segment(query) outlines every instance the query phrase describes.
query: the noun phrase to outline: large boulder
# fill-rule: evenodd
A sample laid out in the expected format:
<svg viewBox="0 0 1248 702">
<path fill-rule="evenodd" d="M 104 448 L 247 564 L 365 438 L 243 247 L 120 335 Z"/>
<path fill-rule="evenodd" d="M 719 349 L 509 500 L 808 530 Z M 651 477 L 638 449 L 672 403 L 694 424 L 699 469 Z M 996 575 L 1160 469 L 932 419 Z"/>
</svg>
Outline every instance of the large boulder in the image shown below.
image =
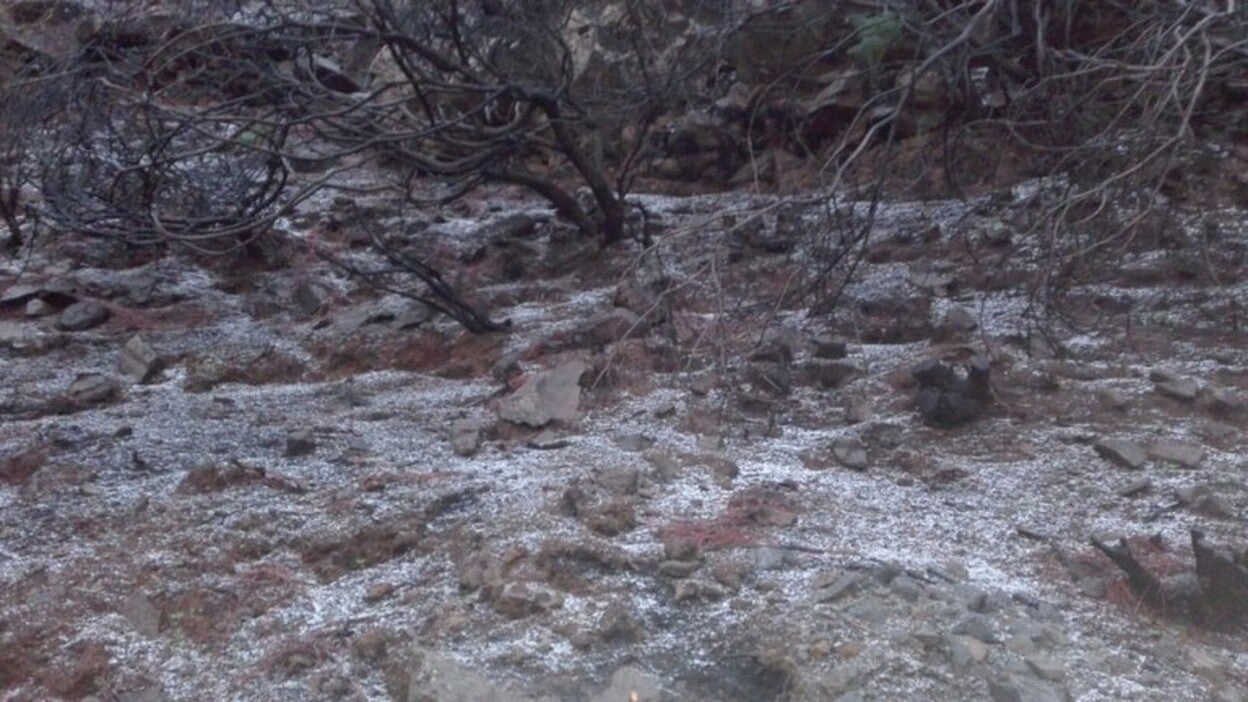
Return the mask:
<svg viewBox="0 0 1248 702">
<path fill-rule="evenodd" d="M 587 369 L 587 365 L 582 360 L 570 360 L 550 369 L 533 374 L 511 395 L 503 399 L 498 408 L 499 417 L 505 421 L 535 427 L 542 427 L 553 421 L 570 421 L 576 419 L 580 398 L 580 379 Z"/>
</svg>

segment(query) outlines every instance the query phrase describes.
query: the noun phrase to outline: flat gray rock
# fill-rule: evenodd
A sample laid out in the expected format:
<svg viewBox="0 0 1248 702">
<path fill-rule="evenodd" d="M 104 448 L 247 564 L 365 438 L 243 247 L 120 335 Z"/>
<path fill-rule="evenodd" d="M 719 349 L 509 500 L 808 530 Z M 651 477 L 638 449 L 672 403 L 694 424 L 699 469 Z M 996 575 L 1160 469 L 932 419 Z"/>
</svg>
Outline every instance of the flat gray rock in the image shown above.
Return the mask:
<svg viewBox="0 0 1248 702">
<path fill-rule="evenodd" d="M 1199 393 L 1199 386 L 1195 381 L 1184 378 L 1174 378 L 1155 383 L 1155 389 L 1158 393 L 1170 398 L 1185 402 L 1190 402 L 1195 400 Z"/>
<path fill-rule="evenodd" d="M 499 417 L 504 420 L 534 427 L 541 427 L 553 421 L 570 421 L 576 418 L 580 399 L 579 379 L 588 367 L 582 360 L 571 360 L 550 369 L 536 373 L 529 377 L 520 388 L 501 402 L 498 411 Z"/>
<path fill-rule="evenodd" d="M 93 300 L 84 300 L 73 304 L 62 312 L 56 323 L 59 328 L 65 331 L 83 331 L 101 325 L 109 319 L 111 313 L 107 307 Z"/>
<path fill-rule="evenodd" d="M 1148 454 L 1155 460 L 1177 464 L 1183 467 L 1193 469 L 1199 467 L 1206 454 L 1205 449 L 1198 445 L 1186 442 L 1174 440 L 1159 440 L 1152 443 L 1148 449 Z"/>
<path fill-rule="evenodd" d="M 1133 469 L 1141 469 L 1147 462 L 1147 455 L 1141 446 L 1131 441 L 1111 438 L 1101 438 L 1094 445 L 1094 450 L 1102 457 L 1121 466 Z"/>
</svg>

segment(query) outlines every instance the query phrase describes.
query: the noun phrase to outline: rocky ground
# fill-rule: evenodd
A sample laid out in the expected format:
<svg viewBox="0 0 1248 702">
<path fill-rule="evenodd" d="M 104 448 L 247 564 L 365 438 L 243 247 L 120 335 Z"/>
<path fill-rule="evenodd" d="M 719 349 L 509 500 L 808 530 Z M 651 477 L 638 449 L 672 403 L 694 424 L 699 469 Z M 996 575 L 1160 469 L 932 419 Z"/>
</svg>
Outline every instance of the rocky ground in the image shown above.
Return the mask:
<svg viewBox="0 0 1248 702">
<path fill-rule="evenodd" d="M 1221 547 L 1243 551 L 1248 503 L 1248 331 L 1248 224 L 1242 212 L 1218 212 L 1186 239 L 1156 242 L 1070 294 L 1066 319 L 1047 335 L 1029 332 L 1027 277 L 1037 244 L 1012 236 L 1010 198 L 888 205 L 855 283 L 831 313 L 808 314 L 812 301 L 783 295 L 812 253 L 812 215 L 746 195 L 641 198 L 655 218 L 656 253 L 599 249 L 568 235 L 541 209 L 499 190 L 493 203 L 413 216 L 369 199 L 315 200 L 285 226 L 275 265 L 204 266 L 178 256 L 121 256 L 97 243 L 64 241 L 0 270 L 0 689 L 3 700 L 522 700 L 992 699 L 999 701 L 1248 699 L 1248 641 L 1242 632 L 1143 605 L 1089 540 L 1127 538 L 1137 556 L 1162 577 L 1192 578 L 1191 528 Z M 378 264 L 359 236 L 367 221 L 426 238 L 437 262 L 458 262 L 460 279 L 511 332 L 473 336 L 401 297 L 365 286 L 310 251 L 315 240 L 352 265 Z M 926 361 L 966 362 L 987 363 L 987 394 L 963 378 L 934 385 L 911 372 Z"/>
</svg>

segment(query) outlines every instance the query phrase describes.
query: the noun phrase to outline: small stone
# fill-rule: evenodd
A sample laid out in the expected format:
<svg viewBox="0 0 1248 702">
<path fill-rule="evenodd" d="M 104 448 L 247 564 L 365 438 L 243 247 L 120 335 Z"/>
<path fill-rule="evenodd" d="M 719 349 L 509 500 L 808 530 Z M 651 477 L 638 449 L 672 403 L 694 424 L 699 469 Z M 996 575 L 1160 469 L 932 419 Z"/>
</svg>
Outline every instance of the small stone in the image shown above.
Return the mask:
<svg viewBox="0 0 1248 702">
<path fill-rule="evenodd" d="M 918 264 L 910 271 L 909 280 L 913 285 L 936 297 L 948 297 L 955 287 L 956 277 L 950 265 L 946 262 L 939 261 L 935 262 Z"/>
<path fill-rule="evenodd" d="M 299 314 L 305 317 L 312 317 L 325 306 L 325 297 L 323 288 L 308 281 L 301 281 L 293 287 L 290 297 L 292 305 Z"/>
<path fill-rule="evenodd" d="M 860 621 L 875 624 L 880 624 L 888 620 L 890 609 L 878 600 L 872 599 L 867 599 L 853 603 L 845 610 L 846 614 Z"/>
<path fill-rule="evenodd" d="M 1170 398 L 1185 402 L 1191 402 L 1195 400 L 1199 393 L 1199 385 L 1193 380 L 1182 378 L 1177 378 L 1155 383 L 1155 389 L 1158 393 Z"/>
<path fill-rule="evenodd" d="M 852 470 L 861 471 L 866 470 L 868 463 L 866 448 L 858 438 L 842 438 L 835 441 L 832 447 L 833 456 L 843 465 Z"/>
<path fill-rule="evenodd" d="M 819 336 L 812 339 L 813 351 L 813 356 L 818 359 L 831 360 L 841 359 L 846 357 L 848 352 L 848 346 L 846 341 L 842 338 L 829 336 Z"/>
<path fill-rule="evenodd" d="M 1148 453 L 1154 460 L 1177 464 L 1185 468 L 1193 469 L 1198 468 L 1205 456 L 1205 450 L 1197 445 L 1175 440 L 1160 440 L 1152 443 L 1148 449 Z"/>
<path fill-rule="evenodd" d="M 845 399 L 844 412 L 845 423 L 852 425 L 859 424 L 868 421 L 874 417 L 874 412 L 872 403 L 867 398 L 854 397 Z"/>
<path fill-rule="evenodd" d="M 450 430 L 450 440 L 453 452 L 458 456 L 469 457 L 475 454 L 481 448 L 482 442 L 481 422 L 474 419 L 459 419 L 452 424 Z"/>
<path fill-rule="evenodd" d="M 1064 666 L 1059 662 L 1046 656 L 1031 655 L 1024 659 L 1030 670 L 1039 678 L 1053 682 L 1060 682 L 1064 679 L 1066 674 Z"/>
<path fill-rule="evenodd" d="M 983 662 L 987 658 L 988 649 L 985 644 L 971 637 L 958 635 L 952 635 L 946 638 L 950 659 L 956 666 L 964 668 L 974 664 Z"/>
<path fill-rule="evenodd" d="M 35 317 L 46 316 L 55 312 L 55 308 L 53 306 L 41 299 L 36 298 L 28 301 L 25 306 L 24 310 L 27 317 Z"/>
<path fill-rule="evenodd" d="M 3 293 L 0 293 L 0 306 L 16 306 L 27 302 L 38 295 L 41 290 L 37 287 L 32 285 L 20 284 L 15 284 L 6 289 Z"/>
<path fill-rule="evenodd" d="M 1147 456 L 1144 451 L 1138 444 L 1126 440 L 1110 438 L 1102 438 L 1097 440 L 1093 447 L 1098 455 L 1119 465 L 1133 469 L 1141 469 L 1147 462 Z"/>
<path fill-rule="evenodd" d="M 111 315 L 110 310 L 102 304 L 92 300 L 85 300 L 72 304 L 61 313 L 56 323 L 57 327 L 65 331 L 82 331 L 96 327 L 106 322 Z"/>
<path fill-rule="evenodd" d="M 150 600 L 141 593 L 135 591 L 127 598 L 122 607 L 121 613 L 130 623 L 140 635 L 149 638 L 153 638 L 159 635 L 161 622 L 161 614 L 153 605 Z"/>
<path fill-rule="evenodd" d="M 295 458 L 309 455 L 315 452 L 317 446 L 314 435 L 310 430 L 303 429 L 289 432 L 286 437 L 284 456 L 288 458 Z"/>
<path fill-rule="evenodd" d="M 122 348 L 120 364 L 120 370 L 139 383 L 148 383 L 162 369 L 163 363 L 159 356 L 146 342 L 141 335 L 135 334 Z"/>
<path fill-rule="evenodd" d="M 1030 637 L 1022 635 L 1015 635 L 1006 639 L 1005 644 L 1007 650 L 1022 655 L 1029 655 L 1035 653 L 1037 649 L 1035 642 Z"/>
<path fill-rule="evenodd" d="M 792 565 L 794 560 L 789 552 L 782 548 L 766 546 L 756 550 L 755 557 L 755 565 L 758 570 L 782 570 Z"/>
<path fill-rule="evenodd" d="M 101 374 L 89 373 L 80 375 L 72 382 L 68 389 L 68 393 L 70 400 L 79 405 L 91 405 L 101 403 L 113 398 L 119 393 L 119 386 L 109 377 Z"/>
<path fill-rule="evenodd" d="M 933 330 L 933 340 L 940 342 L 966 338 L 968 334 L 977 328 L 978 324 L 972 312 L 961 305 L 951 305 L 943 312 Z"/>
<path fill-rule="evenodd" d="M 1224 388 L 1214 388 L 1207 393 L 1207 401 L 1210 411 L 1216 415 L 1226 418 L 1233 417 L 1243 414 L 1248 407 L 1248 401 L 1243 396 Z"/>
<path fill-rule="evenodd" d="M 1151 480 L 1145 478 L 1132 481 L 1118 491 L 1118 495 L 1124 497 L 1134 497 L 1142 495 L 1148 492 L 1152 489 L 1153 485 Z"/>
</svg>

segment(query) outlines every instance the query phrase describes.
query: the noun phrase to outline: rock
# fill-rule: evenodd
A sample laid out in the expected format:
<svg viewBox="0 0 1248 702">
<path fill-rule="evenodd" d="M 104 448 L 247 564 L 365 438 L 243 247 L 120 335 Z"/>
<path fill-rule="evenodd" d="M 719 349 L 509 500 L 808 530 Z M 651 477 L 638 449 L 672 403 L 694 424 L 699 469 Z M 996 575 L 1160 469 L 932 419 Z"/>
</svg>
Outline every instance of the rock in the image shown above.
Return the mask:
<svg viewBox="0 0 1248 702">
<path fill-rule="evenodd" d="M 1158 440 L 1150 444 L 1148 448 L 1148 455 L 1156 460 L 1176 464 L 1185 468 L 1193 469 L 1198 468 L 1204 458 L 1206 453 L 1203 447 L 1186 442 L 1174 440 Z"/>
<path fill-rule="evenodd" d="M 503 586 L 492 599 L 493 606 L 503 615 L 513 619 L 517 619 L 540 613 L 548 612 L 561 607 L 564 601 L 563 595 L 557 591 L 538 583 L 522 582 L 510 582 Z"/>
<path fill-rule="evenodd" d="M 2 293 L 0 293 L 0 307 L 16 306 L 21 305 L 35 298 L 39 294 L 40 290 L 37 286 L 24 284 L 16 284 L 10 286 Z"/>
<path fill-rule="evenodd" d="M 965 338 L 978 327 L 978 323 L 971 311 L 960 305 L 950 305 L 942 314 L 933 328 L 933 341 L 940 343 Z"/>
<path fill-rule="evenodd" d="M 847 397 L 844 402 L 844 419 L 847 424 L 853 425 L 868 421 L 874 417 L 874 407 L 871 401 L 866 398 L 860 397 Z"/>
<path fill-rule="evenodd" d="M 498 414 L 502 420 L 534 427 L 542 427 L 553 421 L 571 421 L 576 418 L 580 397 L 579 380 L 588 368 L 583 361 L 573 360 L 562 363 L 554 368 L 536 373 L 529 377 L 520 388 L 499 403 Z"/>
<path fill-rule="evenodd" d="M 1060 682 L 1064 679 L 1066 674 L 1064 666 L 1058 661 L 1046 656 L 1032 655 L 1025 658 L 1025 662 L 1030 670 L 1039 678 L 1053 682 Z"/>
<path fill-rule="evenodd" d="M 395 320 L 396 314 L 381 301 L 377 302 L 365 303 L 343 310 L 334 316 L 333 329 L 340 334 L 350 334 L 371 325 L 390 323 Z"/>
<path fill-rule="evenodd" d="M 47 459 L 46 452 L 37 448 L 31 448 L 6 456 L 0 460 L 0 483 L 5 483 L 13 485 L 21 485 L 25 483 L 42 468 Z"/>
<path fill-rule="evenodd" d="M 859 438 L 843 438 L 835 441 L 832 447 L 833 456 L 844 466 L 853 470 L 861 471 L 866 469 L 868 465 L 868 458 L 866 448 Z"/>
<path fill-rule="evenodd" d="M 1213 388 L 1207 394 L 1206 402 L 1211 412 L 1218 416 L 1225 418 L 1237 417 L 1243 414 L 1248 407 L 1248 401 L 1243 396 L 1224 388 Z"/>
<path fill-rule="evenodd" d="M 50 315 L 56 311 L 53 306 L 41 299 L 31 299 L 26 304 L 24 310 L 25 315 L 29 317 L 38 317 Z"/>
<path fill-rule="evenodd" d="M 987 658 L 988 648 L 985 644 L 971 637 L 959 635 L 951 635 L 946 638 L 946 643 L 950 658 L 955 665 L 962 668 L 982 662 Z"/>
<path fill-rule="evenodd" d="M 936 297 L 947 297 L 954 291 L 956 284 L 956 277 L 954 273 L 952 264 L 944 261 L 934 261 L 932 262 L 920 262 L 911 268 L 908 278 L 913 285 Z"/>
<path fill-rule="evenodd" d="M 1199 394 L 1199 386 L 1194 380 L 1178 377 L 1156 382 L 1154 388 L 1159 394 L 1184 402 L 1193 402 Z"/>
<path fill-rule="evenodd" d="M 990 696 L 993 702 L 1068 702 L 1070 698 L 1069 694 L 1063 690 L 1043 681 L 1029 677 L 1008 674 L 1003 677 L 988 681 Z"/>
<path fill-rule="evenodd" d="M 399 331 L 405 331 L 420 327 L 433 319 L 435 312 L 432 307 L 420 302 L 412 302 L 401 310 L 396 316 L 392 324 L 393 328 Z"/>
<path fill-rule="evenodd" d="M 153 605 L 150 600 L 141 593 L 135 591 L 127 598 L 122 607 L 121 613 L 131 624 L 140 635 L 149 638 L 154 638 L 160 634 L 161 614 Z"/>
<path fill-rule="evenodd" d="M 311 317 L 321 310 L 326 305 L 326 295 L 323 287 L 308 281 L 300 281 L 291 289 L 290 300 L 295 311 L 303 317 Z"/>
<path fill-rule="evenodd" d="M 120 370 L 140 384 L 149 382 L 163 369 L 163 361 L 159 356 L 146 342 L 141 335 L 136 334 L 122 347 L 120 363 Z"/>
<path fill-rule="evenodd" d="M 1153 484 L 1151 480 L 1144 478 L 1145 479 L 1133 480 L 1117 492 L 1118 495 L 1124 497 L 1135 497 L 1149 492 L 1152 488 Z"/>
<path fill-rule="evenodd" d="M 452 424 L 450 430 L 450 442 L 454 453 L 458 456 L 469 457 L 477 453 L 482 443 L 481 423 L 474 419 L 459 419 Z"/>
<path fill-rule="evenodd" d="M 1106 459 L 1125 467 L 1132 469 L 1141 469 L 1147 462 L 1147 457 L 1143 448 L 1131 441 L 1111 438 L 1102 438 L 1097 440 L 1093 447 L 1097 454 Z"/>
<path fill-rule="evenodd" d="M 757 570 L 782 570 L 795 565 L 796 560 L 787 549 L 770 546 L 764 546 L 756 549 L 754 565 Z"/>
<path fill-rule="evenodd" d="M 112 399 L 118 395 L 120 388 L 117 383 L 107 376 L 96 373 L 87 373 L 78 375 L 68 388 L 68 398 L 75 404 L 81 406 L 98 404 Z"/>
<path fill-rule="evenodd" d="M 816 359 L 833 360 L 845 358 L 848 352 L 848 346 L 846 341 L 840 337 L 824 336 L 819 336 L 812 339 L 813 355 Z"/>
<path fill-rule="evenodd" d="M 109 309 L 100 303 L 92 300 L 85 300 L 72 304 L 61 313 L 56 322 L 57 327 L 65 331 L 82 331 L 96 327 L 106 322 L 111 315 Z"/>
<path fill-rule="evenodd" d="M 841 386 L 861 373 L 860 369 L 855 365 L 846 361 L 830 361 L 816 360 L 803 364 L 800 373 L 803 383 L 817 386 L 823 389 L 833 389 Z"/>
<path fill-rule="evenodd" d="M 290 431 L 286 437 L 284 455 L 287 458 L 295 458 L 310 455 L 315 452 L 317 445 L 314 434 L 311 430 L 303 429 Z"/>
</svg>

